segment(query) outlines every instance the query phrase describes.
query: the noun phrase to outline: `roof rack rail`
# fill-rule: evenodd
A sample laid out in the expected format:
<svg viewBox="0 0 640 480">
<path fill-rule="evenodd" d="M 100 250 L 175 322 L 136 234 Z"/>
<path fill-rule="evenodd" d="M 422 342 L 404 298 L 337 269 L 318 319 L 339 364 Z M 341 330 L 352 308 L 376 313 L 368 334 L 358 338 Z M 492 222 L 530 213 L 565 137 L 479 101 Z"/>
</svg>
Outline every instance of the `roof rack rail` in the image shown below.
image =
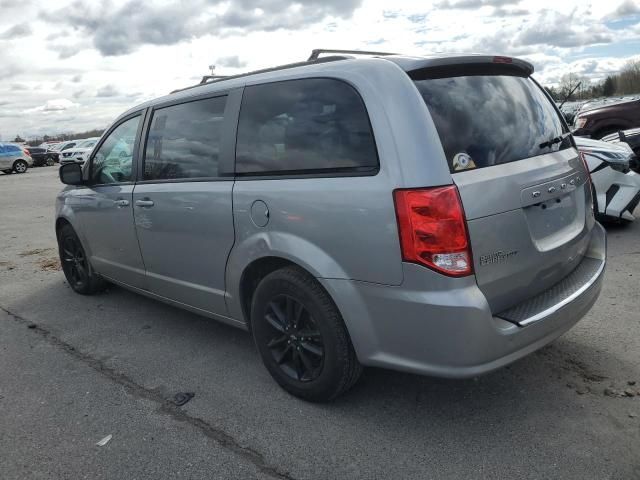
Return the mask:
<svg viewBox="0 0 640 480">
<path fill-rule="evenodd" d="M 327 49 L 313 49 L 308 61 L 318 60 L 320 54 L 326 53 L 341 54 L 345 54 L 349 55 L 353 54 L 368 55 L 377 55 L 382 56 L 393 55 L 397 55 L 396 53 L 384 52 L 373 51 L 353 50 Z"/>
<path fill-rule="evenodd" d="M 216 79 L 223 79 L 228 78 L 228 76 L 218 75 L 204 75 L 199 83 L 199 84 L 203 84 L 207 83 L 211 80 Z"/>
<path fill-rule="evenodd" d="M 251 75 L 270 72 L 303 66 L 314 64 L 331 62 L 335 61 L 346 60 L 350 57 L 345 56 L 333 55 L 330 56 L 304 61 L 277 66 L 229 76 L 211 75 L 205 75 L 198 84 L 174 90 L 169 93 L 171 94 L 187 90 L 209 84 L 232 79 L 239 78 Z"/>
</svg>

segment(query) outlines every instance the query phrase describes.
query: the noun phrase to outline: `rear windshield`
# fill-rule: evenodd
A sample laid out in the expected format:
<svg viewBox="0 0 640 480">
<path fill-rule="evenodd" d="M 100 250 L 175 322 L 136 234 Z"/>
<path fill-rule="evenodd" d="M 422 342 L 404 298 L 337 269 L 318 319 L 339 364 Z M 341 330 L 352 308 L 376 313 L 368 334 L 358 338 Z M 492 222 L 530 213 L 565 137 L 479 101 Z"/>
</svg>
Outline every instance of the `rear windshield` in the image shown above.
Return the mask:
<svg viewBox="0 0 640 480">
<path fill-rule="evenodd" d="M 571 147 L 571 141 L 552 103 L 535 83 L 530 78 L 502 75 L 474 75 L 439 78 L 413 79 L 431 113 L 452 172 L 503 164 Z"/>
</svg>

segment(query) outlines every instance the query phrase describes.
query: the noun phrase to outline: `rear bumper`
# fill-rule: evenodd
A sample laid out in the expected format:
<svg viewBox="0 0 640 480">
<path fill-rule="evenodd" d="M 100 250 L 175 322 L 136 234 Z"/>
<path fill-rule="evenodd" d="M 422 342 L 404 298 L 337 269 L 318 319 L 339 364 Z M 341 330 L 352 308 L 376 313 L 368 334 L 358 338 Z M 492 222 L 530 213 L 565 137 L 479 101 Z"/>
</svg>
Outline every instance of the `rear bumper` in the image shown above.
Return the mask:
<svg viewBox="0 0 640 480">
<path fill-rule="evenodd" d="M 582 285 L 575 285 L 553 305 L 543 305 L 538 313 L 533 307 L 526 310 L 536 318 L 522 326 L 494 315 L 473 277 L 454 279 L 443 277 L 417 265 L 405 264 L 405 280 L 401 286 L 393 287 L 346 280 L 320 279 L 334 299 L 344 318 L 359 359 L 363 364 L 428 375 L 456 378 L 473 377 L 502 367 L 546 345 L 567 331 L 585 315 L 598 298 L 602 285 L 606 253 L 606 233 L 600 225 L 596 224 L 586 256 L 597 261 L 601 264 Z"/>
</svg>

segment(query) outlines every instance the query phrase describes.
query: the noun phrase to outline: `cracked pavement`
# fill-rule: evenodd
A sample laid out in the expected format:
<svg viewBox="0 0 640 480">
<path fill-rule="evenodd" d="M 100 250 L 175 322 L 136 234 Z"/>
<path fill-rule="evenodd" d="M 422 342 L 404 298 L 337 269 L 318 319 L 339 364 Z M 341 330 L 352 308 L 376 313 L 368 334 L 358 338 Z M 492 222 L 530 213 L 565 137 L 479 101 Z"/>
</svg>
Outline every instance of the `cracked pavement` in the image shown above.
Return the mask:
<svg viewBox="0 0 640 480">
<path fill-rule="evenodd" d="M 0 342 L 0 479 L 46 478 L 223 478 L 362 479 L 531 478 L 640 478 L 640 283 L 640 223 L 609 227 L 609 261 L 602 295 L 588 316 L 559 340 L 509 367 L 480 378 L 462 381 L 435 379 L 369 368 L 355 389 L 334 403 L 316 406 L 288 396 L 272 381 L 261 363 L 249 336 L 244 332 L 113 287 L 98 296 L 84 297 L 72 293 L 57 265 L 52 203 L 60 187 L 56 168 L 39 168 L 22 175 L 0 175 L 3 208 L 0 212 Z M 196 396 L 181 408 L 170 402 L 177 392 L 194 392 Z M 110 433 L 114 437 L 101 448 L 96 443 Z"/>
</svg>

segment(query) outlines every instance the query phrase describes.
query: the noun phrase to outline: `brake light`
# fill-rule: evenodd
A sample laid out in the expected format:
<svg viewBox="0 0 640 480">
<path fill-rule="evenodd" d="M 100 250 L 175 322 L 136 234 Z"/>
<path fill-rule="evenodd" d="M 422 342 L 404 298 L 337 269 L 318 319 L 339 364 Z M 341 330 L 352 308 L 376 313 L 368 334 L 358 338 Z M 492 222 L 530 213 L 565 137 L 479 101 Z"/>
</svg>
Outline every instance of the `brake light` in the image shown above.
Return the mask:
<svg viewBox="0 0 640 480">
<path fill-rule="evenodd" d="M 511 57 L 499 56 L 494 56 L 492 61 L 494 62 L 492 63 L 503 64 L 510 64 L 514 61 L 513 60 Z"/>
<path fill-rule="evenodd" d="M 25 154 L 30 157 L 31 157 L 31 155 L 28 149 L 23 149 L 24 154 Z"/>
<path fill-rule="evenodd" d="M 473 271 L 471 250 L 462 203 L 456 187 L 450 186 L 420 189 L 402 189 L 393 191 L 403 260 L 420 264 L 444 274 L 458 277 L 470 275 Z"/>
</svg>

